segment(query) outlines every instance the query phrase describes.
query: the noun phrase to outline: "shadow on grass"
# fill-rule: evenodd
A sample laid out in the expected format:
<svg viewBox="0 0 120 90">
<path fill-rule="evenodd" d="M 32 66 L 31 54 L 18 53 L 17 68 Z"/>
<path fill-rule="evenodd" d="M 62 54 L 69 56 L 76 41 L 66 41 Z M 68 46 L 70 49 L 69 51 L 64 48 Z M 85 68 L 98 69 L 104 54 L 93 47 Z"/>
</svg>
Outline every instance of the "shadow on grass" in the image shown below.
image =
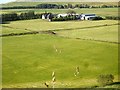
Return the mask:
<svg viewBox="0 0 120 90">
<path fill-rule="evenodd" d="M 110 84 L 107 85 L 120 85 L 120 82 L 114 82 Z"/>
</svg>

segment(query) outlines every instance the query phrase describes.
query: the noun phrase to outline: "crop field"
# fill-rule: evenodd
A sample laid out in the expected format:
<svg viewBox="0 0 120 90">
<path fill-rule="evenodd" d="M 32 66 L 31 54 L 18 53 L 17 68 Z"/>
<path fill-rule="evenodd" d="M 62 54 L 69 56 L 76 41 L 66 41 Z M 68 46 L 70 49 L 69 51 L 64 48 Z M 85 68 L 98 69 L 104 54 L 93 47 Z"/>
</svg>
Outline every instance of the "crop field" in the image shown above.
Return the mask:
<svg viewBox="0 0 120 90">
<path fill-rule="evenodd" d="M 50 87 L 52 87 L 52 83 L 51 82 L 52 78 L 51 74 L 55 70 L 56 78 L 55 88 L 63 87 L 65 88 L 70 87 L 68 88 L 75 87 L 79 88 L 86 87 L 92 87 L 98 85 L 96 77 L 101 74 L 113 74 L 115 77 L 114 82 L 118 82 L 118 44 L 116 43 L 110 43 L 113 42 L 118 42 L 118 25 L 118 21 L 112 20 L 89 21 L 76 21 L 54 22 L 49 22 L 45 20 L 35 19 L 37 20 L 31 20 L 17 21 L 11 22 L 7 24 L 2 24 L 2 34 L 16 33 L 36 31 L 46 31 L 50 30 L 55 32 L 56 34 L 57 35 L 47 34 L 24 35 L 19 36 L 15 36 L 3 37 L 2 40 L 2 46 L 3 52 L 2 56 L 3 60 L 2 59 L 3 65 L 3 87 L 7 87 L 11 88 L 13 87 L 20 88 L 20 87 L 24 88 L 28 87 L 39 88 L 46 88 L 45 84 L 43 83 L 48 82 Z M 76 66 L 79 66 L 80 70 L 80 74 L 76 76 L 74 75 Z"/>
</svg>

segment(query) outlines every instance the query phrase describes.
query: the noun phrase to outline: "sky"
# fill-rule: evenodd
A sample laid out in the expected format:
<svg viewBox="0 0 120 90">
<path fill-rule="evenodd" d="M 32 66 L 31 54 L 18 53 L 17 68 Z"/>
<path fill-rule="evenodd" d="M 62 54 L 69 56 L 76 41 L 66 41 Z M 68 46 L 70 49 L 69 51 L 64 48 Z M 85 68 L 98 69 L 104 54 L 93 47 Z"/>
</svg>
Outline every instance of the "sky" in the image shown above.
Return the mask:
<svg viewBox="0 0 120 90">
<path fill-rule="evenodd" d="M 91 1 L 98 1 L 98 2 L 101 2 L 102 1 L 102 2 L 112 2 L 112 1 L 114 2 L 114 1 L 116 2 L 116 1 L 118 2 L 119 0 L 80 0 L 80 1 L 88 1 L 88 2 L 91 2 Z M 16 1 L 16 0 L 0 0 L 0 4 L 4 4 L 4 3 L 12 2 L 12 1 Z M 62 0 L 62 1 L 69 1 L 69 0 Z M 74 1 L 74 0 L 70 0 L 70 1 Z M 75 0 L 75 1 L 79 1 L 79 0 Z M 49 0 L 49 1 L 52 1 L 52 0 Z M 57 0 L 57 1 L 60 1 L 60 0 Z M 47 0 L 45 0 L 46 2 Z M 44 1 L 44 0 L 43 0 Z"/>
<path fill-rule="evenodd" d="M 0 0 L 0 4 L 10 2 L 14 1 L 16 0 Z"/>
</svg>

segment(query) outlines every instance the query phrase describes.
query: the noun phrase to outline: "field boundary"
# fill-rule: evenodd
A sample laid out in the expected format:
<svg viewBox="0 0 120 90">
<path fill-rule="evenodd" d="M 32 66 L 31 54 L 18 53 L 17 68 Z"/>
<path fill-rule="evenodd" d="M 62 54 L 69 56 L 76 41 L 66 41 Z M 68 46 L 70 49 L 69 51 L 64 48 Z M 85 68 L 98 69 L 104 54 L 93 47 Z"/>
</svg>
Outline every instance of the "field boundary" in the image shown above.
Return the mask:
<svg viewBox="0 0 120 90">
<path fill-rule="evenodd" d="M 54 35 L 64 38 L 62 37 L 72 39 L 69 37 L 62 36 L 56 35 L 58 34 L 54 31 L 60 31 L 73 30 L 80 29 L 93 28 L 103 27 L 108 26 L 119 25 L 119 23 L 115 23 L 117 24 L 107 24 L 95 26 L 88 27 L 76 28 L 60 29 L 53 30 L 39 31 L 35 31 L 28 29 L 23 29 L 30 32 L 18 33 L 13 33 L 5 34 L 1 34 L 0 37 L 4 37 L 13 36 L 19 36 L 23 35 L 36 34 L 47 34 Z M 80 38 L 73 38 L 75 39 L 88 40 L 101 42 L 105 42 L 109 43 L 120 44 L 120 42 L 107 41 L 103 40 L 90 39 Z M 5 27 L 13 29 L 22 29 L 20 28 L 16 28 L 8 26 L 2 26 Z"/>
</svg>

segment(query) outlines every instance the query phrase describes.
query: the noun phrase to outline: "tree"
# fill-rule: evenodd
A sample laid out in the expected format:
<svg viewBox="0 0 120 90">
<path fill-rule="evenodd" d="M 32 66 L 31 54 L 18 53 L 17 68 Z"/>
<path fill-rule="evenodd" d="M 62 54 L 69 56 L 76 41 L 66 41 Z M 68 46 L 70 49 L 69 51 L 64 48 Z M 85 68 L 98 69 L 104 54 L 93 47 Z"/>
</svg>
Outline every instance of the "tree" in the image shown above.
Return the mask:
<svg viewBox="0 0 120 90">
<path fill-rule="evenodd" d="M 68 4 L 68 8 L 73 8 L 72 4 Z"/>
<path fill-rule="evenodd" d="M 73 10 L 69 10 L 68 9 L 67 14 L 72 15 L 77 13 Z"/>
</svg>

